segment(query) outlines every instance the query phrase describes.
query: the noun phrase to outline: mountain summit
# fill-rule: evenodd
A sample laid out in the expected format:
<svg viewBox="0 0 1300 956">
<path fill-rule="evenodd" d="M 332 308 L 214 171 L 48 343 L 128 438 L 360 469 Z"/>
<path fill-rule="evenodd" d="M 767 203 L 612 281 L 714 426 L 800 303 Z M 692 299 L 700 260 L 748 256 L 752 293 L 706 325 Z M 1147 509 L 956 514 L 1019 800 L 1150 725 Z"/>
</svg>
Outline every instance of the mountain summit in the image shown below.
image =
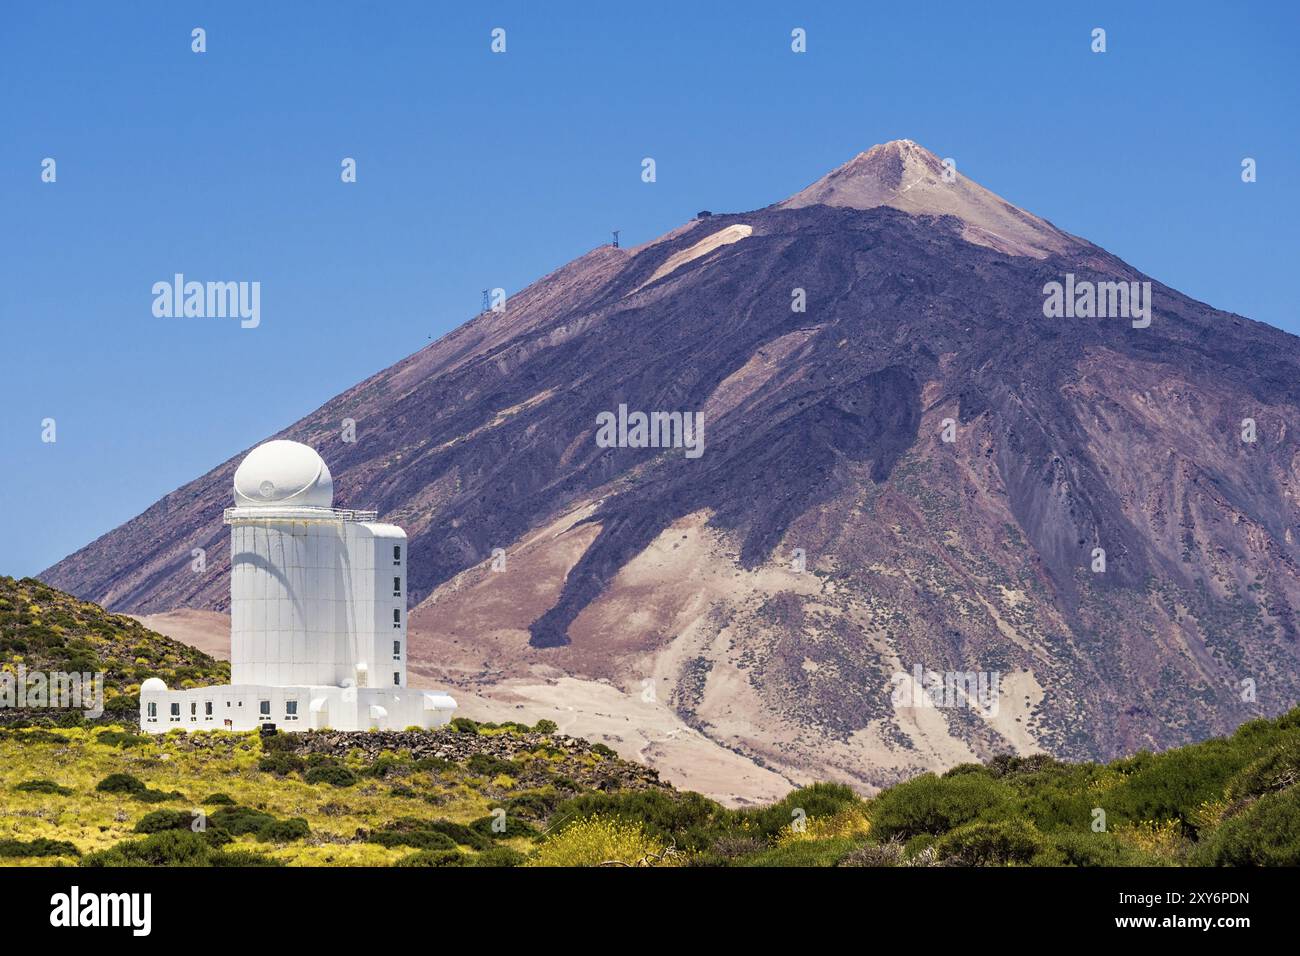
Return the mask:
<svg viewBox="0 0 1300 956">
<path fill-rule="evenodd" d="M 1081 242 L 1048 222 L 1019 209 L 983 187 L 959 174 L 955 162 L 946 167 L 944 161 L 911 140 L 901 139 L 874 146 L 782 202 L 776 208 L 796 208 L 814 205 L 843 206 L 862 210 L 887 206 L 915 215 L 955 216 L 964 222 L 963 238 L 1010 254 L 1041 258 L 1081 247 Z"/>
<path fill-rule="evenodd" d="M 754 774 L 874 784 L 1006 751 L 1100 759 L 1205 738 L 1300 699 L 1300 433 L 1300 344 L 1295 337 L 1195 301 L 991 194 L 913 142 L 875 146 L 781 204 L 697 219 L 637 249 L 601 247 L 575 260 L 417 353 L 348 390 L 276 436 L 312 445 L 330 466 L 339 507 L 363 502 L 406 529 L 411 541 L 412 671 L 457 686 L 456 696 L 556 693 L 566 714 L 587 700 L 609 717 L 609 739 L 655 760 L 685 739 L 708 741 L 721 760 L 747 759 Z M 221 520 L 240 449 L 230 459 L 44 573 L 50 583 L 118 610 L 227 609 L 229 538 Z M 1119 318 L 1046 318 L 1045 287 L 1119 289 L 1150 280 L 1154 318 L 1145 329 Z M 703 453 L 696 458 L 620 426 L 616 440 L 599 441 L 600 423 L 702 415 Z M 910 689 L 971 675 L 998 705 L 975 707 L 962 695 L 928 707 Z M 662 716 L 679 723 L 651 740 L 646 729 Z M 190 570 L 194 547 L 207 549 L 206 573 Z M 354 443 L 339 438 L 343 419 L 358 423 Z"/>
</svg>

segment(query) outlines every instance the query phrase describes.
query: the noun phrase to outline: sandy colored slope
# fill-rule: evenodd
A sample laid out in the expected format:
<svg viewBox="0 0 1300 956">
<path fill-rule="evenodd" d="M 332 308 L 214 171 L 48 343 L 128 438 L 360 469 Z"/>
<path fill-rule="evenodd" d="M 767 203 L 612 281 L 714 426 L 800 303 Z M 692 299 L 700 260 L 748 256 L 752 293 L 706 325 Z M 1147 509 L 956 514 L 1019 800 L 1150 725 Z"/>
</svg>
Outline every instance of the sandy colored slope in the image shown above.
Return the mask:
<svg viewBox="0 0 1300 956">
<path fill-rule="evenodd" d="M 151 630 L 194 647 L 220 660 L 230 660 L 230 619 L 228 614 L 212 611 L 185 609 L 150 615 L 131 615 L 135 619 Z"/>
</svg>

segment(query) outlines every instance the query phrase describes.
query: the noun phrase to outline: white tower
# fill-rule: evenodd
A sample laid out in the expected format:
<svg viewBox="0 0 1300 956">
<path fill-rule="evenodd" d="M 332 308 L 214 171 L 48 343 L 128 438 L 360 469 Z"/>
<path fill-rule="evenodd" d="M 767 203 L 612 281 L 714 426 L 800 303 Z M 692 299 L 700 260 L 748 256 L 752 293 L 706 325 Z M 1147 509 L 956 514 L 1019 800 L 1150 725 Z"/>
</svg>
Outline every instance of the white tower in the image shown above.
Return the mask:
<svg viewBox="0 0 1300 956">
<path fill-rule="evenodd" d="M 333 509 L 333 483 L 328 467 L 313 449 L 297 442 L 278 440 L 259 445 L 241 463 L 234 476 L 234 505 L 223 517 L 231 527 L 231 687 L 170 691 L 155 678 L 141 687 L 141 723 L 145 730 L 196 729 L 225 726 L 239 730 L 271 722 L 290 730 L 329 726 L 338 729 L 391 728 L 437 726 L 448 721 L 457 704 L 448 695 L 407 691 L 406 534 L 397 526 L 375 522 L 376 513 Z"/>
</svg>

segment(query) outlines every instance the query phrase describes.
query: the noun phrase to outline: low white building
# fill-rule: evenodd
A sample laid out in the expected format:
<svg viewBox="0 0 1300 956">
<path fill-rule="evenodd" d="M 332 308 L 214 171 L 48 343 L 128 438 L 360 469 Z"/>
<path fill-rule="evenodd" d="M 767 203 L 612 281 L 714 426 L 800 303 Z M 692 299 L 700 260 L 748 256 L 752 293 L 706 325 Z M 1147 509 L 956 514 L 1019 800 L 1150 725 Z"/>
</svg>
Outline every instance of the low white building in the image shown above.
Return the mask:
<svg viewBox="0 0 1300 956">
<path fill-rule="evenodd" d="M 257 447 L 242 461 L 234 477 L 235 506 L 225 511 L 225 522 L 231 526 L 231 685 L 170 691 L 158 677 L 145 680 L 140 691 L 141 729 L 160 734 L 176 728 L 252 730 L 268 724 L 285 731 L 327 728 L 342 730 L 425 728 L 447 724 L 457 705 L 450 695 L 407 688 L 406 578 L 407 542 L 401 527 L 375 522 L 375 513 L 333 509 L 332 477 L 323 460 L 308 445 L 277 439 Z"/>
</svg>

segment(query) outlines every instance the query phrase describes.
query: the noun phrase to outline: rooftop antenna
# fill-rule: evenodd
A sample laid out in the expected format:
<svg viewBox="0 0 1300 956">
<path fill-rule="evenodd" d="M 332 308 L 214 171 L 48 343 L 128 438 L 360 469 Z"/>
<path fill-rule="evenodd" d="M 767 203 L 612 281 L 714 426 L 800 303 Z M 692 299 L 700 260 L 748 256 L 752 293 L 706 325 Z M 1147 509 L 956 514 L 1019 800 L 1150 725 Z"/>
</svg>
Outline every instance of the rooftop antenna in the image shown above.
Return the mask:
<svg viewBox="0 0 1300 956">
<path fill-rule="evenodd" d="M 612 245 L 613 248 L 619 248 L 619 234 L 621 230 L 613 230 L 612 234 L 613 238 Z"/>
<path fill-rule="evenodd" d="M 482 291 L 482 312 L 488 312 L 490 307 L 489 292 L 487 288 Z"/>
</svg>

